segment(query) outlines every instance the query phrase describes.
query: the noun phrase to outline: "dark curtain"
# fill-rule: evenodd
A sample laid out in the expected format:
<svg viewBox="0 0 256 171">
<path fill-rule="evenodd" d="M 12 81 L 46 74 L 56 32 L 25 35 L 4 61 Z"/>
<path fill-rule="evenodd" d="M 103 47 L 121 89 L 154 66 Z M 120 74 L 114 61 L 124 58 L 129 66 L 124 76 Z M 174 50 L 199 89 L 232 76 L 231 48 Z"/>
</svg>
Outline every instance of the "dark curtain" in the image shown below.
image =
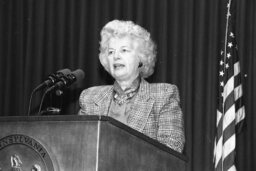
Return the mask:
<svg viewBox="0 0 256 171">
<path fill-rule="evenodd" d="M 78 109 L 77 100 L 82 89 L 95 85 L 112 84 L 113 80 L 103 69 L 98 60 L 99 34 L 102 27 L 109 21 L 113 19 L 132 20 L 150 31 L 158 47 L 157 62 L 154 75 L 147 79 L 150 82 L 164 82 L 176 84 L 180 90 L 181 104 L 185 119 L 186 139 L 186 145 L 184 153 L 188 159 L 187 170 L 200 171 L 213 170 L 213 149 L 215 129 L 218 64 L 221 42 L 223 38 L 223 27 L 225 19 L 226 1 L 216 0 L 207 1 L 203 0 L 69 0 L 0 0 L 0 74 L 1 78 L 0 91 L 0 116 L 27 115 L 28 105 L 30 94 L 35 87 L 46 79 L 49 74 L 63 68 L 69 68 L 73 70 L 80 68 L 85 71 L 85 79 L 65 90 L 63 96 L 58 96 L 54 93 L 48 94 L 43 107 L 50 106 L 62 108 L 61 114 L 76 114 Z M 246 119 L 243 131 L 237 137 L 237 170 L 246 171 L 256 170 L 256 148 L 255 144 L 256 140 L 255 128 L 256 118 L 254 114 L 256 110 L 255 100 L 256 94 L 255 88 L 256 84 L 256 62 L 255 58 L 256 52 L 256 13 L 254 0 L 236 0 L 236 32 L 243 78 L 246 109 Z M 38 92 L 32 100 L 32 115 L 37 112 L 42 92 Z"/>
</svg>

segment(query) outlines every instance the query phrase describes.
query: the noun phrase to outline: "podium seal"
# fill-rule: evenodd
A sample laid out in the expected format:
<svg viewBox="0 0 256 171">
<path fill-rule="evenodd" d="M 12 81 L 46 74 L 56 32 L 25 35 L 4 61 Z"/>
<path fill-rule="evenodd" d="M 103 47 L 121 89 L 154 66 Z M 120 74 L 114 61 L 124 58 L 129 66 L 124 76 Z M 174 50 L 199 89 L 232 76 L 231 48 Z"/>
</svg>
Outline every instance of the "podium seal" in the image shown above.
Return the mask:
<svg viewBox="0 0 256 171">
<path fill-rule="evenodd" d="M 54 171 L 54 169 L 52 161 L 48 153 L 44 147 L 39 142 L 32 138 L 28 136 L 20 134 L 15 134 L 13 135 L 9 135 L 0 139 L 0 171 Z"/>
</svg>

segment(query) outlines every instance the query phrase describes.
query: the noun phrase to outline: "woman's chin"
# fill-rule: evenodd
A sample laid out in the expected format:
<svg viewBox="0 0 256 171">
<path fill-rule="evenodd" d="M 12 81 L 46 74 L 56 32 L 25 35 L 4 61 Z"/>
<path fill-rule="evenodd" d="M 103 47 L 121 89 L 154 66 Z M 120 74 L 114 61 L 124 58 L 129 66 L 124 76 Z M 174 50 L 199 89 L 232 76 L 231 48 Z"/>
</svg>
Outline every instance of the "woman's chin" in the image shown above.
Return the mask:
<svg viewBox="0 0 256 171">
<path fill-rule="evenodd" d="M 125 77 L 121 75 L 119 75 L 117 76 L 116 74 L 115 76 L 113 76 L 114 79 L 118 81 L 122 81 L 126 79 L 124 79 Z"/>
<path fill-rule="evenodd" d="M 122 72 L 114 72 L 112 75 L 113 78 L 117 80 L 121 80 L 126 77 L 126 74 Z"/>
</svg>

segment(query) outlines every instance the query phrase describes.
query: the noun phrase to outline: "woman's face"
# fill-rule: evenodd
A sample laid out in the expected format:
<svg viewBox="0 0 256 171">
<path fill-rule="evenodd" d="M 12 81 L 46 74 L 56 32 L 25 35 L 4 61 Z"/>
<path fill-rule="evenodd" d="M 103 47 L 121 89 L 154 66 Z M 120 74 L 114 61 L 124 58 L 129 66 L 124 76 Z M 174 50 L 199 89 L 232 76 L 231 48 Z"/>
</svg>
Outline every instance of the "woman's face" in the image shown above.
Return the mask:
<svg viewBox="0 0 256 171">
<path fill-rule="evenodd" d="M 138 50 L 138 43 L 134 41 L 130 38 L 130 37 L 127 36 L 120 38 L 111 38 L 109 41 L 107 58 L 107 62 L 109 66 L 109 71 L 113 78 L 114 78 L 118 81 L 130 81 L 132 82 L 139 74 L 139 67 L 138 69 L 139 63 Z"/>
</svg>

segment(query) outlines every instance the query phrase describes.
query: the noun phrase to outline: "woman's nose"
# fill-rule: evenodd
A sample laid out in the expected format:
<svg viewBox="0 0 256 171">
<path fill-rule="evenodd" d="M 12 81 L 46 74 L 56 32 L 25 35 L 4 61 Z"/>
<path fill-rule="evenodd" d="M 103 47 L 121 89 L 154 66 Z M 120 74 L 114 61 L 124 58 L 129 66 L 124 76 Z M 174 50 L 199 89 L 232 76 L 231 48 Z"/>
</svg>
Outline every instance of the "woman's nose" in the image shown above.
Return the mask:
<svg viewBox="0 0 256 171">
<path fill-rule="evenodd" d="M 119 52 L 116 51 L 114 54 L 114 60 L 120 59 L 120 55 Z"/>
</svg>

